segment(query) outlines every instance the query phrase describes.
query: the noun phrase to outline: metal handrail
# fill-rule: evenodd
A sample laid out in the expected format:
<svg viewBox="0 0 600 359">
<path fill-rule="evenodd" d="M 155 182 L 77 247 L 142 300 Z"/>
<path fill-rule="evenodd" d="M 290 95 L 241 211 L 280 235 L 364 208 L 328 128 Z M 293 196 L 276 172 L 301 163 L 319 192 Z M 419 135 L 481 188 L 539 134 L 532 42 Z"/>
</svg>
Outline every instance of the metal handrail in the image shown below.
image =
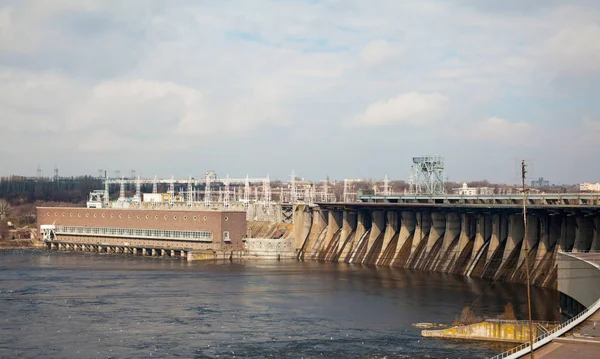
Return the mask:
<svg viewBox="0 0 600 359">
<path fill-rule="evenodd" d="M 534 351 L 536 348 L 536 344 L 539 344 L 542 340 L 547 338 L 560 331 L 588 313 L 589 315 L 593 314 L 598 308 L 595 308 L 596 307 L 600 306 L 600 298 L 594 305 L 581 312 L 581 313 L 567 321 L 558 327 L 551 330 L 537 337 L 536 338 L 534 344 Z M 529 345 L 528 343 L 522 344 L 507 351 L 490 358 L 491 359 L 497 359 L 506 358 L 513 354 L 517 353 L 525 349 L 529 349 Z M 593 307 L 594 309 L 593 313 L 589 313 L 590 311 Z"/>
<path fill-rule="evenodd" d="M 548 329 L 544 327 L 544 325 L 537 323 L 536 324 L 536 328 L 537 326 L 538 330 L 544 333 L 549 334 L 549 330 Z"/>
<path fill-rule="evenodd" d="M 527 320 L 510 320 L 498 319 L 490 318 L 492 319 L 488 319 L 484 320 L 487 322 L 496 323 L 519 324 L 525 324 L 530 322 Z M 545 325 L 560 325 L 561 323 L 557 321 L 532 321 L 536 324 Z"/>
<path fill-rule="evenodd" d="M 533 345 L 533 350 L 534 350 L 550 342 L 553 338 L 558 337 L 582 322 L 600 309 L 600 297 L 594 304 L 559 326 L 537 337 L 536 338 Z M 518 358 L 530 352 L 531 351 L 529 343 L 525 343 L 488 359 Z M 579 259 L 594 266 L 600 270 L 600 266 L 580 258 Z M 567 254 L 570 252 L 561 252 Z"/>
</svg>

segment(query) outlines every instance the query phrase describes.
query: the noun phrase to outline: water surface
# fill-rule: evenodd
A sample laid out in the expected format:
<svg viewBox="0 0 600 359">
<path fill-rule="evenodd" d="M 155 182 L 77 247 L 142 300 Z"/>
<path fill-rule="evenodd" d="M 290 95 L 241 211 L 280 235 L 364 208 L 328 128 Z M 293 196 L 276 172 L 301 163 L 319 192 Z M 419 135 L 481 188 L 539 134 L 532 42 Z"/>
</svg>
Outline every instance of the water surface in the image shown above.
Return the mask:
<svg viewBox="0 0 600 359">
<path fill-rule="evenodd" d="M 525 319 L 526 289 L 523 285 L 495 283 L 458 276 L 405 270 L 318 262 L 272 261 L 189 263 L 176 259 L 39 251 L 0 251 L 0 357 L 39 358 L 171 358 L 438 358 L 485 358 L 510 347 L 510 345 L 420 338 L 420 330 L 410 325 L 417 322 L 451 323 L 464 306 L 472 304 L 478 315 L 497 316 L 508 301 L 513 302 L 518 316 Z M 557 320 L 556 306 L 559 297 L 555 291 L 534 290 L 535 319 Z"/>
</svg>

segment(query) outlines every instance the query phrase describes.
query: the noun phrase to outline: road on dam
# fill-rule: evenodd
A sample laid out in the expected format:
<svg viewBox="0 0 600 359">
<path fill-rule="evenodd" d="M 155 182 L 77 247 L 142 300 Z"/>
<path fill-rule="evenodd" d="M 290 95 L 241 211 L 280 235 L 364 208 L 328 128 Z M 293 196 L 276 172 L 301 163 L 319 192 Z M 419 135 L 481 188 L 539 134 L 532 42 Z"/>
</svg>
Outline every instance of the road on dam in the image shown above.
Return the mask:
<svg viewBox="0 0 600 359">
<path fill-rule="evenodd" d="M 38 251 L 0 251 L 0 357 L 38 358 L 43 357 L 70 358 L 138 358 L 161 357 L 203 358 L 485 358 L 513 346 L 480 342 L 463 342 L 420 338 L 420 329 L 410 326 L 417 322 L 451 323 L 463 307 L 476 301 L 474 308 L 479 315 L 494 317 L 502 313 L 505 303 L 512 302 L 520 319 L 526 318 L 526 287 L 520 284 L 508 284 L 447 274 L 421 272 L 394 268 L 310 261 L 298 262 L 263 261 L 194 263 L 176 260 L 108 255 Z M 534 320 L 558 320 L 556 291 L 534 287 Z"/>
</svg>

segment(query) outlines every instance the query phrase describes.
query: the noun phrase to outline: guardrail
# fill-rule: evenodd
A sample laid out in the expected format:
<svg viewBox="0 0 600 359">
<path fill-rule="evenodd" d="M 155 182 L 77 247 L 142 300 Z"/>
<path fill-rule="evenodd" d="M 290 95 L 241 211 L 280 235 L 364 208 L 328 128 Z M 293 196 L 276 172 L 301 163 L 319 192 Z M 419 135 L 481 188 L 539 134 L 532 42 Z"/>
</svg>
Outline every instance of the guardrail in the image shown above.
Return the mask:
<svg viewBox="0 0 600 359">
<path fill-rule="evenodd" d="M 486 319 L 485 322 L 498 323 L 519 324 L 527 324 L 530 322 L 527 320 L 513 320 L 493 319 Z M 555 321 L 533 321 L 534 324 L 547 325 L 559 325 L 562 323 Z"/>
<path fill-rule="evenodd" d="M 384 200 L 394 200 L 403 203 L 408 203 L 408 201 L 420 201 L 424 200 L 435 201 L 441 201 L 444 203 L 454 203 L 454 201 L 514 201 L 521 204 L 523 199 L 522 194 L 492 194 L 486 195 L 482 194 L 474 195 L 463 195 L 441 194 L 436 195 L 426 194 L 401 194 L 379 195 L 363 195 L 359 196 L 359 202 L 368 202 Z M 529 194 L 527 197 L 527 202 L 534 205 L 537 204 L 550 206 L 559 205 L 567 205 L 572 201 L 577 201 L 579 205 L 585 206 L 592 205 L 600 205 L 600 194 L 594 193 L 566 193 L 554 194 L 550 193 L 548 194 Z"/>
<path fill-rule="evenodd" d="M 555 338 L 559 337 L 576 327 L 600 309 L 600 297 L 595 303 L 574 317 L 563 323 L 558 327 L 551 330 L 537 337 L 536 338 L 533 344 L 533 351 L 551 342 Z M 490 358 L 488 359 L 514 359 L 519 358 L 531 352 L 531 348 L 528 342 L 518 346 L 507 351 Z M 600 266 L 596 264 L 577 257 L 567 252 L 561 252 L 588 263 L 600 270 Z"/>
</svg>

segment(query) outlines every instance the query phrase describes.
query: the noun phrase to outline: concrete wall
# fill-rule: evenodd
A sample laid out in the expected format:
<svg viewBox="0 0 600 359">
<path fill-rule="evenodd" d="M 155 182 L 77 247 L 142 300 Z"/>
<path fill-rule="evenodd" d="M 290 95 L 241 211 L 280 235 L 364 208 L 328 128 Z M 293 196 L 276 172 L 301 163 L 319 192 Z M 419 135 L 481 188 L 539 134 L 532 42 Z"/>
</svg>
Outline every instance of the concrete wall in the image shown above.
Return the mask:
<svg viewBox="0 0 600 359">
<path fill-rule="evenodd" d="M 590 307 L 594 303 L 600 298 L 600 268 L 578 258 L 586 256 L 585 254 L 577 254 L 578 257 L 565 253 L 558 253 L 558 290 L 563 293 L 574 299 L 586 307 Z M 588 254 L 587 256 L 595 257 L 600 263 L 600 254 Z"/>
<path fill-rule="evenodd" d="M 517 209 L 509 211 L 480 208 L 467 213 L 459 208 L 446 209 L 429 207 L 423 209 L 392 207 L 380 208 L 358 204 L 354 205 L 326 205 L 312 209 L 312 222 L 308 219 L 309 212 L 298 217 L 299 235 L 310 240 L 301 240 L 304 253 L 314 254 L 304 259 L 314 258 L 351 263 L 361 263 L 449 273 L 514 282 L 526 282 L 524 259 L 527 251 L 534 285 L 555 288 L 557 275 L 556 252 L 560 249 L 577 248 L 584 250 L 600 247 L 599 231 L 600 215 L 581 214 L 584 218 L 572 213 L 529 211 L 527 233 L 524 229 L 522 216 Z M 305 233 L 307 224 L 313 222 L 309 234 Z M 326 257 L 316 255 L 325 249 L 328 253 Z M 334 235 L 342 226 L 342 235 Z M 354 233 L 349 242 L 349 233 Z M 327 215 L 334 211 L 336 215 Z M 352 227 L 348 222 L 352 218 Z"/>
<path fill-rule="evenodd" d="M 460 326 L 439 330 L 422 330 L 422 336 L 427 337 L 432 337 L 452 339 L 479 340 L 507 342 L 522 343 L 529 341 L 529 328 L 527 323 L 519 322 L 489 321 L 464 326 Z M 534 336 L 538 336 L 537 326 L 533 326 Z"/>
<path fill-rule="evenodd" d="M 245 256 L 251 258 L 264 258 L 268 259 L 289 258 L 295 258 L 297 253 L 295 247 L 294 240 L 290 238 L 270 239 L 272 238 L 248 238 L 246 241 L 246 247 Z"/>
</svg>

